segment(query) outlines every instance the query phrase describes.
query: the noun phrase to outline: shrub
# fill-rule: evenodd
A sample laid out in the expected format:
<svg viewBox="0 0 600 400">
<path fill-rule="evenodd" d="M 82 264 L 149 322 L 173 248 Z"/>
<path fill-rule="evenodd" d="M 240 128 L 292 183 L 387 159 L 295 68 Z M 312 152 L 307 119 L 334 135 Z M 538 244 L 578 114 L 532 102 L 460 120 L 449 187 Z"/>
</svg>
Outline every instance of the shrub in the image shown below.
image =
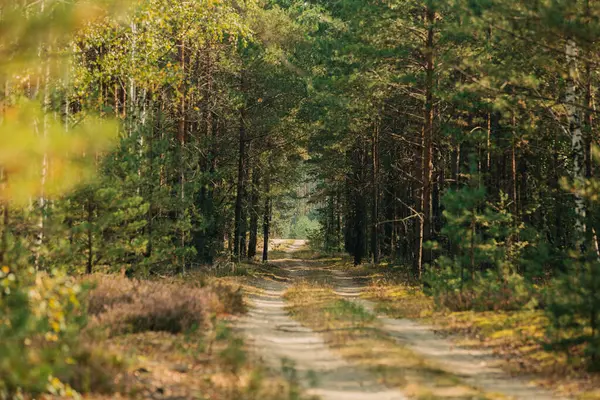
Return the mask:
<svg viewBox="0 0 600 400">
<path fill-rule="evenodd" d="M 5 266 L 0 271 L 0 349 L 0 398 L 10 398 L 21 392 L 33 395 L 48 392 L 67 393 L 72 390 L 62 381 L 81 366 L 76 356 L 80 350 L 79 333 L 86 320 L 80 300 L 83 288 L 72 279 L 66 277 L 38 274 L 32 269 L 21 270 L 18 274 Z"/>
<path fill-rule="evenodd" d="M 207 327 L 210 322 L 210 314 L 216 312 L 220 306 L 219 298 L 212 290 L 169 282 L 130 280 L 124 277 L 116 276 L 100 276 L 96 278 L 97 286 L 91 291 L 89 299 L 89 311 L 93 318 L 92 326 L 100 326 L 107 327 L 112 335 L 124 333 L 134 333 L 146 331 L 164 331 L 172 333 L 178 333 L 197 328 Z"/>
<path fill-rule="evenodd" d="M 309 234 L 314 231 L 320 229 L 320 224 L 318 221 L 310 219 L 308 216 L 301 216 L 296 222 L 292 224 L 290 233 L 288 238 L 295 239 L 307 239 Z"/>
<path fill-rule="evenodd" d="M 324 229 L 313 229 L 307 233 L 309 247 L 314 251 L 331 250 L 330 246 L 327 245 L 326 240 L 326 233 Z"/>
<path fill-rule="evenodd" d="M 243 299 L 242 287 L 241 286 L 236 289 L 232 286 L 227 284 L 215 283 L 211 288 L 216 294 L 221 304 L 222 308 L 222 312 L 232 314 L 240 314 L 246 312 L 246 305 Z"/>
<path fill-rule="evenodd" d="M 425 277 L 430 292 L 435 298 L 437 304 L 453 310 L 516 310 L 527 305 L 534 306 L 529 301 L 532 291 L 531 285 L 516 272 L 522 252 L 531 244 L 516 239 L 525 228 L 509 211 L 507 194 L 501 193 L 499 202 L 488 202 L 485 188 L 479 184 L 476 172 L 472 171 L 471 184 L 458 190 L 449 190 L 443 198 L 444 212 L 446 223 L 441 231 L 450 245 L 446 255 L 441 256 L 435 260 L 435 265 L 429 267 Z M 427 243 L 433 248 L 438 248 L 438 243 Z"/>
<path fill-rule="evenodd" d="M 589 368 L 596 371 L 600 370 L 600 262 L 593 253 L 587 260 L 577 259 L 573 260 L 572 270 L 556 279 L 550 287 L 547 294 L 547 307 L 546 311 L 551 323 L 547 329 L 551 347 L 564 351 L 570 355 L 578 354 L 583 356 L 587 362 Z M 578 347 L 585 351 L 578 351 Z"/>
<path fill-rule="evenodd" d="M 463 283 L 455 273 L 453 269 L 440 269 L 427 274 L 426 279 L 429 285 L 428 291 L 434 298 L 437 306 L 454 311 L 464 311 L 468 310 L 483 311 L 513 311 L 537 306 L 538 300 L 534 293 L 533 287 L 521 275 L 514 273 L 500 275 L 494 271 L 479 272 L 475 273 L 473 279 Z"/>
<path fill-rule="evenodd" d="M 136 288 L 136 281 L 112 275 L 105 275 L 97 274 L 83 281 L 96 287 L 90 293 L 88 297 L 88 315 L 96 316 L 109 310 L 115 307 L 134 303 Z"/>
<path fill-rule="evenodd" d="M 117 355 L 107 352 L 105 348 L 100 346 L 96 343 L 89 343 L 78 346 L 74 351 L 72 355 L 72 360 L 77 368 L 71 368 L 64 371 L 60 376 L 60 380 L 69 386 L 81 393 L 86 393 L 91 392 L 109 394 L 115 392 L 117 388 L 125 387 L 126 371 L 126 365 L 123 359 Z"/>
</svg>

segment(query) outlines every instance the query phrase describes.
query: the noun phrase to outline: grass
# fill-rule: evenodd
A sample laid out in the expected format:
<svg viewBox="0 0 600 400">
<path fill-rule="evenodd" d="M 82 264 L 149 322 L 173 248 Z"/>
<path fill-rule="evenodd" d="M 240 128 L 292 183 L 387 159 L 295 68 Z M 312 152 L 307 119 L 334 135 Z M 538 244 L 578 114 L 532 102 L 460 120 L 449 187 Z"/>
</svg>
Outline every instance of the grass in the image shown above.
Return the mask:
<svg viewBox="0 0 600 400">
<path fill-rule="evenodd" d="M 582 360 L 576 353 L 569 357 L 563 352 L 558 352 L 547 349 L 544 344 L 547 340 L 546 329 L 549 323 L 543 311 L 536 310 L 530 311 L 496 312 L 456 312 L 448 313 L 438 312 L 429 322 L 435 321 L 438 328 L 444 333 L 456 335 L 462 345 L 490 349 L 505 361 L 505 369 L 512 374 L 535 374 L 536 383 L 555 390 L 561 393 L 584 399 L 600 399 L 600 376 L 588 372 Z"/>
<path fill-rule="evenodd" d="M 289 289 L 285 295 L 292 316 L 306 326 L 324 335 L 329 344 L 350 362 L 361 365 L 372 372 L 380 382 L 390 387 L 401 388 L 410 398 L 427 399 L 484 399 L 491 398 L 461 382 L 459 378 L 437 368 L 417 354 L 402 346 L 382 331 L 375 316 L 358 304 L 341 298 L 335 294 L 331 288 L 318 284 L 310 283 L 305 281 Z"/>
<path fill-rule="evenodd" d="M 394 318 L 420 318 L 429 316 L 433 313 L 434 305 L 432 299 L 424 294 L 420 288 L 396 283 L 392 280 L 386 279 L 372 280 L 362 296 L 362 297 L 375 303 L 377 312 Z"/>
<path fill-rule="evenodd" d="M 582 399 L 600 399 L 600 375 L 587 372 L 581 358 L 576 352 L 569 357 L 564 353 L 549 350 L 543 345 L 546 341 L 546 329 L 549 323 L 542 310 L 477 312 L 473 311 L 458 312 L 436 309 L 432 298 L 426 295 L 419 286 L 412 285 L 405 276 L 392 272 L 387 267 L 376 267 L 365 265 L 354 271 L 356 276 L 365 280 L 367 288 L 362 297 L 374 303 L 376 312 L 393 318 L 421 319 L 425 323 L 433 325 L 440 334 L 450 335 L 460 346 L 489 349 L 505 361 L 503 365 L 507 372 L 514 375 L 532 374 L 536 383 L 560 393 Z M 345 268 L 349 268 L 347 262 Z"/>
</svg>

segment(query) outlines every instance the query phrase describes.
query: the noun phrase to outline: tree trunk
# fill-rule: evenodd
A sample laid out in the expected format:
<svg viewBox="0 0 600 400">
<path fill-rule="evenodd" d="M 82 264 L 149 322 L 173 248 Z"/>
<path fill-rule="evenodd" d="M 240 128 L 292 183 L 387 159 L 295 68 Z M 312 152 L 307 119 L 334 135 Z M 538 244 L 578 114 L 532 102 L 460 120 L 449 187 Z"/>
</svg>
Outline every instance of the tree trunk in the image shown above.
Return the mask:
<svg viewBox="0 0 600 400">
<path fill-rule="evenodd" d="M 93 220 L 93 211 L 92 194 L 89 192 L 87 202 L 87 225 L 88 223 L 87 232 L 87 246 L 88 254 L 86 270 L 87 274 L 92 274 L 93 270 L 93 230 L 92 226 Z"/>
<path fill-rule="evenodd" d="M 270 171 L 268 171 L 265 181 L 265 195 L 263 215 L 263 245 L 262 262 L 268 262 L 269 244 L 271 214 L 272 210 L 271 210 L 270 177 Z"/>
<path fill-rule="evenodd" d="M 43 155 L 40 182 L 40 195 L 38 200 L 39 212 L 40 214 L 38 218 L 38 230 L 35 245 L 35 260 L 34 262 L 36 270 L 41 269 L 41 248 L 43 244 L 45 231 L 45 218 L 47 202 L 46 198 L 45 189 L 48 171 L 48 155 L 45 151 Z M 41 136 L 43 141 L 45 140 L 48 134 L 49 127 L 48 124 L 48 115 L 50 108 L 50 61 L 48 55 L 50 48 L 44 49 L 45 64 L 43 98 L 43 110 L 44 114 L 43 119 Z M 44 2 L 42 2 L 42 10 L 44 7 Z"/>
<path fill-rule="evenodd" d="M 371 154 L 372 152 L 372 215 L 371 238 L 371 249 L 373 264 L 377 265 L 379 263 L 380 253 L 380 245 L 379 234 L 380 230 L 379 223 L 379 149 L 379 120 L 377 120 L 373 131 Z"/>
<path fill-rule="evenodd" d="M 566 46 L 566 59 L 568 67 L 569 79 L 566 95 L 566 107 L 569 125 L 569 130 L 572 140 L 572 157 L 571 174 L 575 185 L 581 187 L 585 180 L 585 140 L 582 129 L 580 103 L 581 105 L 581 96 L 579 88 L 579 73 L 578 64 L 579 50 L 576 42 L 572 39 L 568 39 Z M 581 195 L 575 193 L 575 212 L 576 216 L 575 227 L 576 241 L 580 247 L 585 239 L 586 225 L 586 208 L 585 201 Z"/>
<path fill-rule="evenodd" d="M 592 69 L 589 61 L 586 64 L 586 77 L 585 114 L 585 128 L 584 132 L 585 142 L 585 177 L 588 179 L 592 178 L 593 174 L 593 155 L 592 151 L 594 115 L 593 109 L 594 105 L 593 99 L 594 99 L 592 83 Z M 586 224 L 592 228 L 587 232 L 589 242 L 590 241 L 598 258 L 600 258 L 600 246 L 596 229 L 593 226 L 592 216 L 588 214 Z M 588 0 L 587 5 L 588 15 L 589 13 L 589 0 Z"/>
<path fill-rule="evenodd" d="M 239 142 L 238 163 L 237 186 L 235 209 L 234 236 L 234 247 L 233 252 L 234 258 L 239 261 L 241 253 L 242 234 L 242 230 L 244 227 L 242 222 L 243 212 L 243 206 L 245 187 L 246 155 L 246 105 L 244 100 L 244 105 L 240 108 L 239 121 Z M 240 73 L 240 90 L 243 96 L 245 94 L 246 87 L 245 76 L 245 71 L 243 67 Z"/>
<path fill-rule="evenodd" d="M 434 71 L 435 66 L 434 61 L 434 33 L 435 12 L 431 6 L 428 6 L 425 12 L 425 20 L 428 25 L 424 54 L 425 54 L 425 91 L 424 122 L 422 132 L 422 141 L 421 171 L 422 187 L 418 201 L 418 210 L 421 215 L 418 219 L 417 228 L 417 247 L 415 265 L 415 274 L 421 279 L 423 272 L 423 265 L 425 253 L 423 247 L 424 242 L 430 239 L 431 233 L 431 194 L 433 163 L 433 123 L 434 117 L 433 100 Z"/>
<path fill-rule="evenodd" d="M 8 250 L 8 239 L 10 222 L 9 218 L 10 212 L 9 203 L 8 199 L 1 202 L 2 208 L 2 230 L 0 242 L 0 262 L 3 266 L 7 261 L 6 255 Z M 2 184 L 4 190 L 5 188 L 7 177 L 6 172 L 2 171 Z"/>
<path fill-rule="evenodd" d="M 180 113 L 178 127 L 179 162 L 180 201 L 181 201 L 179 213 L 180 218 L 183 218 L 184 214 L 185 200 L 185 162 L 184 164 L 185 154 L 186 128 L 186 89 L 185 81 L 183 78 L 179 88 L 181 99 L 180 98 L 179 113 Z M 179 52 L 181 71 L 185 76 L 186 64 L 185 42 L 180 40 Z M 183 227 L 180 232 L 180 244 L 181 248 L 185 248 L 185 232 Z M 185 259 L 179 260 L 181 268 L 181 273 L 185 272 Z"/>
<path fill-rule="evenodd" d="M 366 228 L 367 206 L 364 192 L 365 180 L 365 171 L 367 167 L 363 140 L 360 140 L 353 152 L 354 183 L 353 192 L 354 190 L 353 199 L 353 230 L 352 235 L 353 239 L 352 248 L 352 253 L 354 257 L 354 265 L 358 265 L 362 264 L 366 250 Z"/>
<path fill-rule="evenodd" d="M 337 202 L 336 200 L 336 212 L 337 216 L 336 225 L 336 244 L 335 248 L 338 252 L 342 252 L 342 214 L 343 210 L 342 205 L 342 194 L 339 188 L 336 195 Z"/>
<path fill-rule="evenodd" d="M 251 143 L 249 140 L 246 149 L 246 166 L 243 179 L 244 183 L 243 187 L 242 206 L 242 210 L 240 230 L 240 258 L 247 258 L 248 242 L 248 235 L 247 235 L 249 226 L 248 221 L 249 211 L 249 194 L 248 185 L 250 181 L 250 170 L 249 161 L 251 150 Z"/>
<path fill-rule="evenodd" d="M 253 172 L 252 181 L 252 187 L 250 207 L 249 211 L 250 213 L 249 239 L 248 246 L 248 254 L 247 252 L 248 259 L 253 259 L 256 255 L 257 248 L 258 230 L 259 208 L 259 203 L 260 199 L 259 194 L 260 176 L 258 168 L 255 168 Z"/>
</svg>

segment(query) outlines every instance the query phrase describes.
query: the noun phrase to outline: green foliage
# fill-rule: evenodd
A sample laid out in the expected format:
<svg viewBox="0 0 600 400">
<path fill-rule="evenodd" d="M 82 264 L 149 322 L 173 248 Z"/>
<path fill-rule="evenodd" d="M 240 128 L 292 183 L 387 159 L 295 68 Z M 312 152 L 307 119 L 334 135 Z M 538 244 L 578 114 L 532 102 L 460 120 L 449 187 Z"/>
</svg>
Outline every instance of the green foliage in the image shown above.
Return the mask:
<svg viewBox="0 0 600 400">
<path fill-rule="evenodd" d="M 73 371 L 85 366 L 79 365 L 78 355 L 80 351 L 79 334 L 86 321 L 84 308 L 81 303 L 82 288 L 73 279 L 62 276 L 37 275 L 31 269 L 15 272 L 4 266 L 0 272 L 0 333 L 3 339 L 0 344 L 0 396 L 9 397 L 21 392 L 33 394 L 39 394 L 59 388 L 67 392 L 72 390 L 60 382 L 69 379 Z"/>
<path fill-rule="evenodd" d="M 563 188 L 586 199 L 588 206 L 588 230 L 583 249 L 572 250 L 565 263 L 565 271 L 556 277 L 549 288 L 546 298 L 547 305 L 546 311 L 551 323 L 548 329 L 549 346 L 563 350 L 576 358 L 583 349 L 584 358 L 591 370 L 600 370 L 600 258 L 598 254 L 598 239 L 596 235 L 600 212 L 600 180 L 593 178 L 579 184 L 574 184 L 564 180 Z M 594 153 L 597 159 L 597 149 L 593 149 Z"/>
<path fill-rule="evenodd" d="M 535 294 L 534 287 L 522 276 L 516 273 L 501 275 L 494 271 L 477 272 L 465 283 L 456 272 L 459 267 L 455 265 L 454 268 L 449 266 L 441 267 L 427 274 L 425 278 L 428 285 L 427 293 L 434 297 L 436 304 L 439 308 L 445 308 L 455 311 L 465 311 L 469 310 L 480 311 L 510 311 L 535 308 L 538 304 L 538 300 Z"/>
<path fill-rule="evenodd" d="M 308 216 L 302 216 L 296 221 L 292 222 L 289 236 L 286 236 L 292 239 L 308 239 L 311 233 L 319 229 L 320 225 L 318 221 L 313 220 Z"/>
<path fill-rule="evenodd" d="M 576 355 L 579 349 L 584 348 L 584 356 L 588 361 L 590 368 L 596 370 L 600 369 L 600 262 L 595 255 L 591 255 L 588 260 L 582 260 L 580 255 L 573 259 L 570 272 L 557 278 L 548 291 L 547 296 L 547 306 L 546 310 L 551 322 L 548 328 L 548 337 L 551 341 L 549 346 L 565 351 L 569 354 L 573 351 Z"/>
<path fill-rule="evenodd" d="M 333 321 L 337 320 L 347 322 L 352 321 L 352 323 L 359 325 L 366 324 L 373 321 L 375 319 L 374 315 L 369 312 L 361 305 L 355 302 L 344 300 L 337 300 L 323 309 L 325 310 L 323 311 L 329 315 Z"/>
<path fill-rule="evenodd" d="M 308 232 L 307 239 L 308 239 L 308 243 L 310 247 L 313 251 L 320 251 L 322 250 L 329 251 L 333 250 L 328 246 L 327 247 L 326 242 L 325 235 L 326 235 L 325 230 L 321 228 L 322 229 L 316 229 Z"/>
<path fill-rule="evenodd" d="M 448 239 L 447 245 L 450 255 L 443 254 L 436 259 L 435 264 L 427 271 L 426 282 L 439 305 L 455 310 L 510 310 L 536 305 L 529 302 L 532 291 L 531 285 L 519 274 L 517 268 L 523 248 L 527 247 L 527 242 L 517 240 L 519 234 L 523 228 L 522 224 L 516 225 L 515 218 L 508 209 L 507 196 L 502 194 L 498 203 L 492 203 L 487 200 L 485 188 L 477 182 L 477 177 L 473 175 L 471 185 L 455 190 L 448 191 L 443 199 L 445 223 L 441 233 Z M 429 247 L 438 248 L 438 243 L 432 243 Z"/>
</svg>

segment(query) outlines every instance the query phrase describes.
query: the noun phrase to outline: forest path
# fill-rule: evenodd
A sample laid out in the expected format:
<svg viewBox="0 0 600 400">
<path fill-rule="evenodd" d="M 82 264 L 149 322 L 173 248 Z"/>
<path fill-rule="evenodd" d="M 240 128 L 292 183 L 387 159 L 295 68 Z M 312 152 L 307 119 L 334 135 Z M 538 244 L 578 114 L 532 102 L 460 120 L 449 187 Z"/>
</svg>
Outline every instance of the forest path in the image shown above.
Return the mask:
<svg viewBox="0 0 600 400">
<path fill-rule="evenodd" d="M 434 328 L 409 319 L 400 319 L 388 318 L 377 313 L 375 303 L 364 299 L 360 298 L 363 288 L 352 277 L 348 276 L 341 271 L 330 270 L 336 294 L 342 297 L 360 304 L 367 310 L 378 317 L 384 331 L 398 342 L 432 362 L 439 368 L 460 377 L 465 383 L 489 393 L 499 393 L 512 399 L 523 400 L 535 399 L 540 400 L 561 400 L 567 398 L 558 396 L 547 390 L 529 383 L 525 377 L 513 377 L 501 368 L 504 361 L 493 355 L 492 351 L 461 347 L 435 333 Z"/>
<path fill-rule="evenodd" d="M 389 318 L 379 314 L 376 310 L 376 304 L 360 297 L 365 287 L 359 284 L 357 280 L 342 271 L 312 260 L 301 262 L 296 262 L 291 271 L 296 278 L 309 277 L 318 282 L 330 285 L 339 297 L 358 303 L 371 314 L 376 315 L 381 325 L 380 329 L 399 343 L 418 354 L 438 368 L 459 378 L 468 385 L 479 389 L 486 393 L 497 394 L 516 400 L 562 400 L 567 398 L 556 395 L 552 392 L 531 383 L 524 377 L 518 377 L 512 376 L 502 369 L 503 360 L 493 355 L 492 351 L 461 347 L 450 340 L 435 333 L 434 327 L 425 325 L 414 320 Z"/>
<path fill-rule="evenodd" d="M 364 288 L 352 277 L 341 271 L 318 261 L 294 258 L 294 253 L 306 247 L 304 241 L 274 241 L 285 248 L 286 258 L 270 262 L 279 267 L 286 275 L 276 280 L 261 280 L 262 293 L 252 297 L 252 308 L 240 325 L 243 331 L 265 362 L 272 367 L 280 368 L 284 365 L 293 365 L 300 383 L 309 390 L 309 394 L 318 395 L 324 400 L 382 400 L 407 398 L 399 391 L 386 389 L 364 368 L 350 363 L 331 350 L 322 336 L 301 324 L 289 316 L 283 294 L 293 284 L 307 279 L 332 287 L 337 295 L 344 299 L 358 303 L 378 318 L 382 331 L 438 368 L 455 376 L 467 384 L 489 394 L 499 394 L 501 398 L 520 400 L 561 400 L 567 398 L 558 396 L 549 391 L 529 383 L 525 377 L 513 377 L 501 368 L 503 362 L 489 351 L 460 347 L 451 341 L 436 334 L 434 328 L 409 319 L 393 319 L 378 314 L 374 303 L 361 298 Z"/>
<path fill-rule="evenodd" d="M 250 312 L 239 322 L 238 327 L 248 339 L 249 343 L 266 364 L 275 369 L 282 368 L 288 375 L 292 375 L 307 390 L 307 394 L 317 396 L 323 400 L 402 400 L 406 398 L 400 391 L 388 389 L 377 382 L 375 377 L 363 368 L 350 364 L 331 350 L 320 335 L 303 326 L 288 315 L 283 295 L 288 286 L 282 282 L 264 279 L 259 284 L 262 290 L 261 294 L 252 296 Z M 291 257 L 271 262 L 290 273 L 290 278 L 294 280 L 294 270 L 302 268 L 302 260 L 296 260 Z M 304 246 L 304 241 L 296 241 L 285 250 L 289 255 Z"/>
</svg>

